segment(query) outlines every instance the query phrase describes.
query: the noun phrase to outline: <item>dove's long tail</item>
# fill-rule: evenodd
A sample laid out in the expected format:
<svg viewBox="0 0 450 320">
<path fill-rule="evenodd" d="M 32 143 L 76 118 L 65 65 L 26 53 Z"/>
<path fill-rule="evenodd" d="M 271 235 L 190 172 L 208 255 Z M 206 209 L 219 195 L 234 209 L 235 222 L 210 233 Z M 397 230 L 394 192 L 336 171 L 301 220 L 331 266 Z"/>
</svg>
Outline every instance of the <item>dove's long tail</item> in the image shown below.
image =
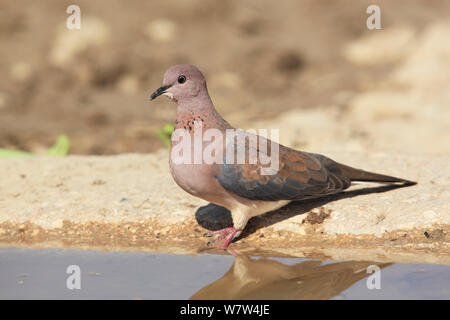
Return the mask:
<svg viewBox="0 0 450 320">
<path fill-rule="evenodd" d="M 336 175 L 349 180 L 353 182 L 366 182 L 389 183 L 400 183 L 406 185 L 414 185 L 418 183 L 416 182 L 391 176 L 375 173 L 370 172 L 355 168 L 339 163 L 324 156 L 319 154 L 312 154 L 319 159 L 329 171 Z"/>
<path fill-rule="evenodd" d="M 392 183 L 401 183 L 407 185 L 413 185 L 417 183 L 417 182 L 391 176 L 375 173 L 370 172 L 344 165 L 337 163 L 338 166 L 343 175 L 350 179 L 353 182 L 359 181 L 364 182 Z"/>
</svg>

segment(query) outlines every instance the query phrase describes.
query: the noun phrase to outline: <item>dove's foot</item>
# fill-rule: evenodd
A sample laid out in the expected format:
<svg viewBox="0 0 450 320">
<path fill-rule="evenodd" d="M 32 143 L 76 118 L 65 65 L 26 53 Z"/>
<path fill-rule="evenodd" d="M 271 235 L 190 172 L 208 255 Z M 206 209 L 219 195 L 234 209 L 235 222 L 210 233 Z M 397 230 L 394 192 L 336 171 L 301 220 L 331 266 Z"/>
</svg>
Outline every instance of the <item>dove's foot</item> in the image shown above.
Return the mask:
<svg viewBox="0 0 450 320">
<path fill-rule="evenodd" d="M 204 235 L 210 237 L 215 236 L 217 236 L 206 244 L 209 246 L 212 245 L 222 240 L 224 242 L 214 245 L 215 248 L 218 248 L 227 249 L 230 242 L 235 238 L 240 235 L 240 234 L 242 230 L 235 229 L 234 227 L 229 227 L 216 231 L 207 233 Z"/>
</svg>

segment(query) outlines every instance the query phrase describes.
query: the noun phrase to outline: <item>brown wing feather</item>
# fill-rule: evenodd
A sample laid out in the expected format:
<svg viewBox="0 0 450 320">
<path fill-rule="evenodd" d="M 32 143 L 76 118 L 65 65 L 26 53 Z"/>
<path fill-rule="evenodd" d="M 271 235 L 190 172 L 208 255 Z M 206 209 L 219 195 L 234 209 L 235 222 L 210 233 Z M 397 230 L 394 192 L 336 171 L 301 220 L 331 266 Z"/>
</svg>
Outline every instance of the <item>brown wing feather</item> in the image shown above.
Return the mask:
<svg viewBox="0 0 450 320">
<path fill-rule="evenodd" d="M 254 200 L 264 200 L 268 201 L 287 200 L 296 200 L 317 197 L 342 191 L 350 186 L 350 180 L 329 171 L 318 157 L 313 154 L 298 151 L 279 145 L 279 169 L 277 173 L 273 175 L 265 175 L 261 174 L 261 165 L 259 160 L 257 164 L 227 164 L 223 164 L 220 173 L 217 177 L 218 180 L 223 187 L 242 197 Z"/>
</svg>

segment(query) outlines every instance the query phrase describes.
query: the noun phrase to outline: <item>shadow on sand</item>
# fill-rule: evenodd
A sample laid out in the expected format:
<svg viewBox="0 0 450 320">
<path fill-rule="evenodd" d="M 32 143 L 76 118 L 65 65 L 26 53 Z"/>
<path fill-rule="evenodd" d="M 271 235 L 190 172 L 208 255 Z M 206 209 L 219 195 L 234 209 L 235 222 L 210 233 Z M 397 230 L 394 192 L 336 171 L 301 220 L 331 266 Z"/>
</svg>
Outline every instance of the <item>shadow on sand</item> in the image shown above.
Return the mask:
<svg viewBox="0 0 450 320">
<path fill-rule="evenodd" d="M 375 193 L 381 193 L 404 187 L 411 186 L 408 184 L 391 184 L 372 187 L 368 187 L 354 190 L 346 191 L 336 194 L 313 199 L 294 201 L 282 208 L 250 219 L 248 224 L 240 238 L 244 238 L 261 228 L 268 227 L 274 224 L 297 215 L 305 214 L 315 208 L 319 208 L 327 203 L 343 199 Z M 232 225 L 232 220 L 230 211 L 223 207 L 211 203 L 206 206 L 201 207 L 196 211 L 195 216 L 198 223 L 203 227 L 209 230 L 218 230 Z"/>
</svg>

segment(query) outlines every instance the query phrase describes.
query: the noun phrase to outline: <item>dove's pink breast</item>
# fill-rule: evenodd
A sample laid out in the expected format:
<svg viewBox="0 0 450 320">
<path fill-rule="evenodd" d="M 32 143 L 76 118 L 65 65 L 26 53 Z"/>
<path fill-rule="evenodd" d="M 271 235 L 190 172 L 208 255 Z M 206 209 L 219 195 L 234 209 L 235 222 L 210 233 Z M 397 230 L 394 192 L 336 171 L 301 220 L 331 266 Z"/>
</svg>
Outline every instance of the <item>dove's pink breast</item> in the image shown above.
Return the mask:
<svg viewBox="0 0 450 320">
<path fill-rule="evenodd" d="M 201 195 L 211 194 L 216 190 L 218 182 L 214 179 L 214 174 L 213 165 L 197 164 L 173 164 L 171 161 L 170 168 L 172 176 L 175 181 L 181 188 L 190 193 L 197 196 L 202 197 Z"/>
</svg>

